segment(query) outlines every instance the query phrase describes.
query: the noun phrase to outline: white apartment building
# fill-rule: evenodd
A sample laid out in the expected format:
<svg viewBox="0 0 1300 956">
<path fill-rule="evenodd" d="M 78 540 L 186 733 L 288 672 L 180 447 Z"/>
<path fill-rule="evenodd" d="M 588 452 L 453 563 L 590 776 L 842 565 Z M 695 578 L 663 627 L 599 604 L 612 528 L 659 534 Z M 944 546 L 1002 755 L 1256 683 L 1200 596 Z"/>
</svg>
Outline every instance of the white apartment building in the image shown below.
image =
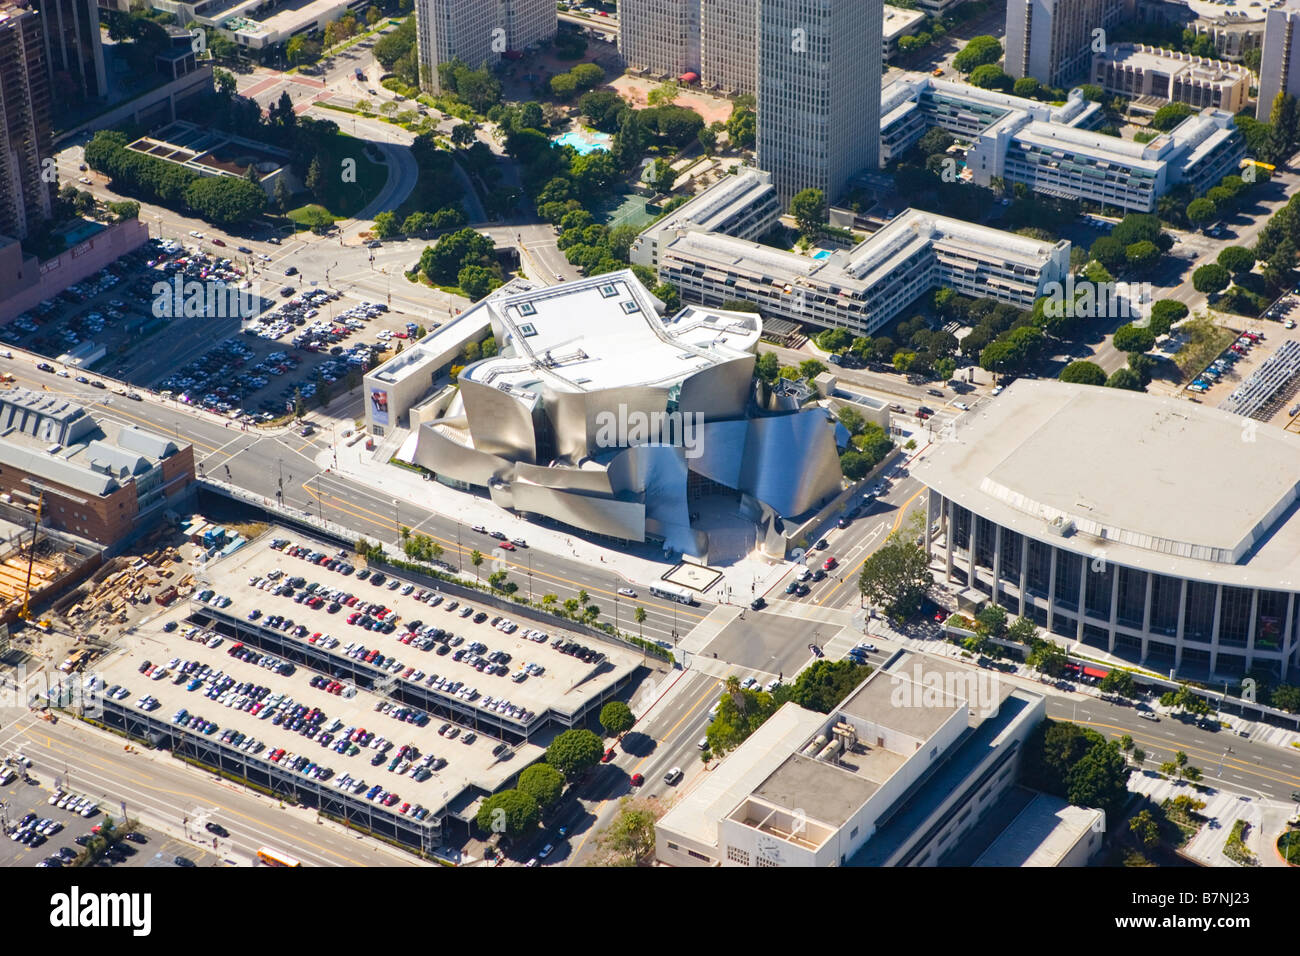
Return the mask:
<svg viewBox="0 0 1300 956">
<path fill-rule="evenodd" d="M 757 154 L 759 167 L 770 172 L 783 207 L 803 188 L 818 188 L 833 203 L 855 172 L 878 169 L 882 56 L 883 4 L 878 0 L 849 3 L 808 4 L 805 0 L 762 0 L 759 5 L 758 34 Z"/>
<path fill-rule="evenodd" d="M 730 300 L 750 301 L 759 307 L 763 316 L 831 328 L 843 328 L 856 335 L 872 335 L 918 297 L 936 286 L 951 288 L 966 296 L 994 298 L 1028 308 L 1050 282 L 1063 280 L 1069 270 L 1069 241 L 1049 243 L 909 208 L 853 249 L 836 251 L 821 260 L 734 237 L 687 227 L 658 236 L 658 275 L 678 288 L 684 299 L 715 307 Z"/>
<path fill-rule="evenodd" d="M 938 125 L 971 144 L 965 161 L 975 183 L 986 187 L 997 176 L 1009 184 L 1020 182 L 1039 193 L 1088 200 L 1131 211 L 1151 212 L 1158 198 L 1175 185 L 1187 183 L 1197 195 L 1237 169 L 1246 145 L 1229 112 L 1208 107 L 1145 145 L 1088 130 L 1101 116 L 1099 104 L 1088 102 L 1076 88 L 1062 105 L 1056 106 L 923 75 L 911 74 L 888 87 L 882 103 L 881 149 L 886 161 L 895 159 L 912 146 L 931 125 Z"/>
<path fill-rule="evenodd" d="M 1280 92 L 1300 97 L 1300 68 L 1295 61 L 1296 24 L 1300 21 L 1300 0 L 1289 0 L 1285 4 L 1269 10 L 1266 16 L 1258 95 L 1257 120 L 1268 121 L 1274 101 Z"/>
<path fill-rule="evenodd" d="M 701 66 L 701 0 L 638 0 L 619 5 L 619 50 L 629 68 L 667 77 L 677 78 L 689 72 L 699 73 Z"/>
<path fill-rule="evenodd" d="M 882 54 L 886 60 L 897 52 L 898 41 L 901 37 L 915 34 L 926 19 L 926 13 L 918 9 L 906 9 L 885 4 L 883 10 L 882 37 Z"/>
<path fill-rule="evenodd" d="M 1124 16 L 1124 0 L 1007 0 L 1005 55 L 1005 72 L 1016 78 L 1033 77 L 1050 87 L 1067 87 L 1087 76 L 1091 65 L 1096 29 L 1108 33 Z"/>
<path fill-rule="evenodd" d="M 1093 55 L 1091 82 L 1102 87 L 1108 93 L 1134 98 L 1142 97 L 1187 104 L 1198 109 L 1210 107 L 1234 114 L 1246 106 L 1254 78 L 1250 70 L 1223 60 L 1211 59 L 1139 44 L 1118 43 L 1108 45 L 1104 52 Z"/>
<path fill-rule="evenodd" d="M 418 54 L 420 66 L 421 88 L 433 92 L 439 92 L 438 65 L 456 58 L 475 69 L 496 64 L 504 52 L 524 49 L 554 36 L 557 28 L 557 11 L 553 0 L 415 0 Z"/>
<path fill-rule="evenodd" d="M 747 239 L 756 239 L 766 233 L 778 222 L 781 210 L 770 173 L 750 168 L 723 178 L 663 219 L 651 225 L 636 238 L 629 251 L 630 262 L 658 270 L 659 250 L 664 237 L 674 237 L 679 230 L 692 228 Z"/>
</svg>

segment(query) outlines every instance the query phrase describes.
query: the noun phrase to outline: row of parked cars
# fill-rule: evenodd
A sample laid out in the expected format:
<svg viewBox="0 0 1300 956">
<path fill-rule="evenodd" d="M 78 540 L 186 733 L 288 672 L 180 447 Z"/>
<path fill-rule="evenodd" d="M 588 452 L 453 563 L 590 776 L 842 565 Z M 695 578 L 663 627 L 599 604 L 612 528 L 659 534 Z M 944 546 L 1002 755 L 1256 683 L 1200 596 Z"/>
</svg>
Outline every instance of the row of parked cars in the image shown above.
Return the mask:
<svg viewBox="0 0 1300 956">
<path fill-rule="evenodd" d="M 1263 333 L 1245 332 L 1218 357 L 1197 376 L 1187 387 L 1190 391 L 1201 393 L 1207 392 L 1211 387 L 1232 370 L 1233 365 L 1248 354 L 1250 349 L 1264 338 Z"/>
</svg>

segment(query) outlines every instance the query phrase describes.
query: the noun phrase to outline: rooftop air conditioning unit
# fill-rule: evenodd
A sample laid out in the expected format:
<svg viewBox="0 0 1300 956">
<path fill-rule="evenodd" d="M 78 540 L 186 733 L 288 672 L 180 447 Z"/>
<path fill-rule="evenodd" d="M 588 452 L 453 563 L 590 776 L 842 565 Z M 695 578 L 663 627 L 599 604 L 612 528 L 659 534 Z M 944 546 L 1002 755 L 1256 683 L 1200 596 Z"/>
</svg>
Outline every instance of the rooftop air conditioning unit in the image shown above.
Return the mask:
<svg viewBox="0 0 1300 956">
<path fill-rule="evenodd" d="M 1048 529 L 1051 533 L 1061 537 L 1066 537 L 1072 534 L 1075 530 L 1075 525 L 1072 519 L 1064 516 L 1057 516 L 1048 523 Z"/>
</svg>

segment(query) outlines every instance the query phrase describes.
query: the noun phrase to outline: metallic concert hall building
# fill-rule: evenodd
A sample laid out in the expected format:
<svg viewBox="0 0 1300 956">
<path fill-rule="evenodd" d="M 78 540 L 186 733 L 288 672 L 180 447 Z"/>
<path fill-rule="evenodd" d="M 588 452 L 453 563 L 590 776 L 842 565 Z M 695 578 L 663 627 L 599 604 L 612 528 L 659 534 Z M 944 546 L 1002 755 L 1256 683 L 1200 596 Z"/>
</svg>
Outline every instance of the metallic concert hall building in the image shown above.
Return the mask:
<svg viewBox="0 0 1300 956">
<path fill-rule="evenodd" d="M 454 487 L 486 489 L 494 503 L 521 514 L 545 516 L 586 532 L 631 542 L 656 541 L 667 551 L 707 556 L 708 535 L 692 526 L 690 500 L 709 493 L 735 494 L 739 512 L 768 534 L 839 493 L 842 482 L 834 424 L 822 408 L 793 409 L 765 396 L 753 376 L 762 321 L 758 315 L 688 305 L 673 315 L 627 270 L 545 287 L 511 282 L 366 377 L 368 432 L 402 442 L 392 453 Z M 491 334 L 498 354 L 468 363 L 452 382 L 449 363 L 465 343 Z M 389 433 L 393 426 L 410 429 L 405 437 Z"/>
<path fill-rule="evenodd" d="M 929 488 L 926 545 L 935 575 L 970 605 L 993 601 L 1088 652 L 1105 652 L 1160 672 L 1192 679 L 1238 678 L 1255 670 L 1285 680 L 1300 667 L 1300 451 L 1283 430 L 1223 411 L 1126 390 L 1023 379 L 964 417 L 912 465 L 912 473 Z"/>
</svg>

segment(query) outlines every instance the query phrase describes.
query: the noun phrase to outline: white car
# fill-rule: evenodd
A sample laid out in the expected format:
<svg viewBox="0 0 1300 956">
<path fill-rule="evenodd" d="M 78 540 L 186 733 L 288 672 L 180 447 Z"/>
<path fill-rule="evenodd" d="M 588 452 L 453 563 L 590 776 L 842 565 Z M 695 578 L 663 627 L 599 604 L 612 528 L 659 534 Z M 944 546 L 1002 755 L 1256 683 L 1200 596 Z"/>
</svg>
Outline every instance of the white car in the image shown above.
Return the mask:
<svg viewBox="0 0 1300 956">
<path fill-rule="evenodd" d="M 752 676 L 748 676 L 741 681 L 741 687 L 745 689 L 749 689 L 757 685 L 758 681 Z"/>
<path fill-rule="evenodd" d="M 60 377 L 69 378 L 70 374 L 67 369 L 59 369 L 55 374 Z"/>
<path fill-rule="evenodd" d="M 1155 722 L 1160 720 L 1159 716 L 1153 712 L 1145 710 L 1137 711 L 1137 716 L 1143 719 Z"/>
<path fill-rule="evenodd" d="M 964 402 L 957 401 L 953 403 L 954 407 L 960 410 L 964 411 L 969 410 L 970 406 Z"/>
<path fill-rule="evenodd" d="M 993 388 L 992 393 L 993 396 L 997 396 L 1004 390 L 1004 386 L 998 385 Z"/>
<path fill-rule="evenodd" d="M 620 595 L 633 598 L 637 597 L 637 592 L 631 588 L 623 587 L 618 589 L 617 593 Z"/>
</svg>

